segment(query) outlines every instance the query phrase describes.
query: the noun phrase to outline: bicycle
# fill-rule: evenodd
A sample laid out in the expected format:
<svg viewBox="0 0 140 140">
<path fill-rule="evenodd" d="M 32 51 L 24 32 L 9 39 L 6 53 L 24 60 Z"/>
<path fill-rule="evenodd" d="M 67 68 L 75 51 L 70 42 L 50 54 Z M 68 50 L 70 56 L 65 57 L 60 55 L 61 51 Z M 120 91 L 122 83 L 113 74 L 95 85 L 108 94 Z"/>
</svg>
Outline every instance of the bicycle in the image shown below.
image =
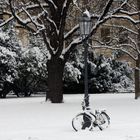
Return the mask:
<svg viewBox="0 0 140 140">
<path fill-rule="evenodd" d="M 80 113 L 75 116 L 72 120 L 72 127 L 73 127 L 75 131 L 83 130 L 87 129 L 85 130 L 94 130 L 95 127 L 97 127 L 101 130 L 102 130 L 106 128 L 110 125 L 110 117 L 108 115 L 105 110 L 99 111 L 100 110 L 95 110 L 95 114 L 91 112 L 90 108 L 88 108 L 84 106 L 82 106 L 83 110 L 84 111 Z"/>
</svg>

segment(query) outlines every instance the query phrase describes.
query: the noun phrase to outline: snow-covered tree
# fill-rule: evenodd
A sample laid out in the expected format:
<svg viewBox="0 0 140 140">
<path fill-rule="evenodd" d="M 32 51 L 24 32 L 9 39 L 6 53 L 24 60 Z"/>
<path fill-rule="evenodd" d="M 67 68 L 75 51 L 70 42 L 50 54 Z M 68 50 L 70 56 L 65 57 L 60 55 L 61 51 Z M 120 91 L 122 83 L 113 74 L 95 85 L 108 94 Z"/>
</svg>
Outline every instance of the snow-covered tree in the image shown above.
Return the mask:
<svg viewBox="0 0 140 140">
<path fill-rule="evenodd" d="M 125 5 L 132 5 L 131 1 L 127 0 L 122 1 L 115 5 L 116 1 L 112 0 L 99 1 L 98 4 L 94 1 L 92 1 L 91 10 L 90 9 L 91 14 L 87 12 L 93 20 L 94 23 L 90 33 L 86 38 L 82 40 L 80 36 L 74 37 L 73 36 L 79 28 L 79 24 L 75 23 L 72 24 L 73 28 L 67 30 L 68 16 L 70 6 L 75 6 L 79 9 L 79 13 L 83 13 L 86 7 L 82 8 L 78 7 L 77 1 L 69 0 L 58 0 L 60 1 L 52 0 L 33 0 L 29 1 L 25 0 L 17 0 L 19 1 L 11 0 L 7 0 L 7 3 L 10 10 L 11 14 L 6 9 L 5 14 L 11 15 L 9 19 L 3 22 L 0 26 L 2 26 L 10 20 L 14 18 L 18 21 L 17 22 L 29 31 L 35 34 L 40 34 L 44 40 L 44 42 L 48 50 L 50 55 L 50 59 L 47 63 L 48 73 L 48 94 L 47 98 L 51 100 L 54 103 L 59 103 L 63 101 L 63 75 L 65 63 L 67 62 L 69 56 L 77 45 L 81 43 L 97 32 L 97 29 L 110 19 L 120 19 L 125 20 L 136 25 L 140 22 L 135 17 L 139 12 L 135 9 L 131 12 L 125 9 Z M 85 6 L 89 0 L 84 0 Z"/>
</svg>

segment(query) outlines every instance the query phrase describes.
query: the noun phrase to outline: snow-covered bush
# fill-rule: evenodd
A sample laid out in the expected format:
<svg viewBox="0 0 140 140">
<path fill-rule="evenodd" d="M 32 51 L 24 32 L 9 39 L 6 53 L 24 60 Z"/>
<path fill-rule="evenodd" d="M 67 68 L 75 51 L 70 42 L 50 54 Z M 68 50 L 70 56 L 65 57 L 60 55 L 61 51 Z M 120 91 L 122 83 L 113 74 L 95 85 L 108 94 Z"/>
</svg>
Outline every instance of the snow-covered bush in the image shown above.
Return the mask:
<svg viewBox="0 0 140 140">
<path fill-rule="evenodd" d="M 133 92 L 134 90 L 134 84 L 133 79 L 132 81 L 129 77 L 125 76 L 123 76 L 120 78 L 120 82 L 119 83 L 115 83 L 113 84 L 114 88 L 114 91 L 117 92 L 123 93 L 124 92 Z"/>
<path fill-rule="evenodd" d="M 1 81 L 6 81 L 13 82 L 14 79 L 18 76 L 17 73 L 16 68 L 17 64 L 16 57 L 17 59 L 17 54 L 9 48 L 5 48 L 5 47 L 0 45 L 0 67 L 1 67 L 0 69 Z"/>
<path fill-rule="evenodd" d="M 64 75 L 64 81 L 71 82 L 75 82 L 79 83 L 79 80 L 81 76 L 81 73 L 79 69 L 75 67 L 74 66 L 72 63 L 68 62 L 65 64 Z"/>
<path fill-rule="evenodd" d="M 7 81 L 11 82 L 18 76 L 17 74 L 17 70 L 16 70 L 18 63 L 17 61 L 19 56 L 18 57 L 18 52 L 20 49 L 19 44 L 18 46 L 18 41 L 15 36 L 14 33 L 14 32 L 13 28 L 9 28 L 5 33 L 1 28 L 0 37 L 0 60 L 1 70 L 0 68 L 1 74 L 0 72 L 2 81 L 8 80 Z"/>
<path fill-rule="evenodd" d="M 118 91 L 120 90 L 116 89 L 118 84 L 120 85 L 120 89 L 127 91 L 129 90 L 128 88 L 133 86 L 132 74 L 132 70 L 126 62 L 121 62 L 110 58 L 106 58 L 101 55 L 102 56 L 98 56 L 94 61 L 94 62 L 96 66 L 94 73 L 95 71 L 95 73 L 93 77 L 91 77 L 89 87 L 91 92 L 113 92 Z"/>
<path fill-rule="evenodd" d="M 31 41 L 29 47 L 25 48 L 22 48 L 21 53 L 22 51 L 21 55 L 20 62 L 18 66 L 18 73 L 19 79 L 17 79 L 18 86 L 19 86 L 21 90 L 25 95 L 25 96 L 29 96 L 33 91 L 42 91 L 45 86 L 46 89 L 47 83 L 47 60 L 49 56 L 48 51 L 44 48 L 43 47 L 41 41 L 37 39 L 39 38 L 32 37 L 30 41 Z M 41 86 L 43 85 L 44 87 Z"/>
<path fill-rule="evenodd" d="M 83 52 L 79 50 L 81 49 L 77 48 L 79 49 L 75 49 L 71 55 L 68 61 L 65 65 L 64 72 L 63 81 L 64 79 L 64 92 L 66 93 L 71 92 L 69 93 L 74 92 L 78 92 L 80 91 L 82 87 L 79 86 L 81 86 L 81 82 L 80 84 L 81 80 L 79 79 L 83 79 L 83 74 L 82 74 L 84 66 L 83 62 L 83 58 L 81 54 Z"/>
<path fill-rule="evenodd" d="M 130 91 L 131 88 L 131 91 L 133 87 L 132 70 L 129 66 L 127 62 L 123 62 L 110 58 L 106 58 L 102 55 L 98 56 L 91 56 L 92 52 L 90 52 L 88 63 L 88 74 L 89 88 L 89 92 L 93 93 L 114 92 L 126 91 Z M 66 63 L 65 71 L 64 76 L 64 88 L 66 92 L 84 92 L 84 67 L 83 54 L 83 50 L 75 50 L 69 61 L 69 63 Z M 118 89 L 119 86 L 119 91 Z"/>
<path fill-rule="evenodd" d="M 1 92 L 0 96 L 2 97 L 3 96 L 4 98 L 6 93 L 7 95 L 8 89 L 9 88 L 4 86 L 7 85 L 7 83 L 12 84 L 14 83 L 14 80 L 18 78 L 18 69 L 17 71 L 18 65 L 20 48 L 18 42 L 18 40 L 16 39 L 14 30 L 11 25 L 5 32 L 3 29 L 0 29 L 1 30 L 0 35 L 0 84 Z M 3 89 L 7 89 L 7 91 L 4 93 Z M 2 91 L 4 94 L 2 95 Z"/>
<path fill-rule="evenodd" d="M 110 63 L 101 55 L 102 56 L 97 56 L 99 57 L 95 58 L 94 63 L 96 66 L 94 71 L 93 72 L 93 77 L 90 77 L 90 81 L 89 88 L 90 92 L 95 92 L 93 93 L 100 92 L 106 92 L 110 90 L 108 89 L 112 89 L 112 83 L 111 85 L 112 81 L 111 82 L 112 78 L 110 75 L 112 69 Z"/>
<path fill-rule="evenodd" d="M 23 48 L 20 44 L 18 39 L 17 38 L 16 33 L 13 27 L 9 26 L 8 28 L 1 29 L 0 36 L 0 75 L 1 97 L 6 97 L 6 96 L 12 89 L 18 96 L 20 92 L 23 96 L 29 96 L 33 91 L 34 90 L 38 89 L 39 90 L 38 86 L 43 85 L 42 83 L 46 84 L 47 78 L 47 60 L 49 57 L 48 51 L 44 48 L 43 49 L 43 45 L 39 39 L 35 37 L 30 39 L 30 44 L 27 48 Z M 41 49 L 39 48 L 41 45 Z"/>
</svg>

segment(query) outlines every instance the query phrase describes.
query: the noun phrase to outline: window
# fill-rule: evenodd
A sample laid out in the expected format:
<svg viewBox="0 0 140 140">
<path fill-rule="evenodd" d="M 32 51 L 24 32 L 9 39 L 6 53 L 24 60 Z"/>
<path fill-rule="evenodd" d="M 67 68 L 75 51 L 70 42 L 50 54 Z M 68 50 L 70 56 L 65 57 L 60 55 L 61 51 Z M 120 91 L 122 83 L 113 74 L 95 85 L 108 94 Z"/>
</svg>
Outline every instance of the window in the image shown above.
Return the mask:
<svg viewBox="0 0 140 140">
<path fill-rule="evenodd" d="M 105 43 L 109 42 L 110 40 L 110 29 L 108 28 L 101 28 L 101 40 Z"/>
</svg>

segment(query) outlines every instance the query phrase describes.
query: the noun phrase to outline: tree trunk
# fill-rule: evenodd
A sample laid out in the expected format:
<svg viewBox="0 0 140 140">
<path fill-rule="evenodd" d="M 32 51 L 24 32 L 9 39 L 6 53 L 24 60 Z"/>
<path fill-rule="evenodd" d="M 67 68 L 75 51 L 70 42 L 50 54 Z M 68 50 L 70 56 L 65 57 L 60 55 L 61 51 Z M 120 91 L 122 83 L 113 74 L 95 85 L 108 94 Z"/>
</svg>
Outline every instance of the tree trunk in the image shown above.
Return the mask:
<svg viewBox="0 0 140 140">
<path fill-rule="evenodd" d="M 137 58 L 136 63 L 135 76 L 135 99 L 139 99 L 138 98 L 140 95 L 140 69 L 139 71 L 140 65 L 140 55 L 138 55 L 138 60 Z"/>
<path fill-rule="evenodd" d="M 48 100 L 48 99 L 53 103 L 62 103 L 63 101 L 63 77 L 64 67 L 65 63 L 64 60 L 63 60 L 59 58 L 51 58 L 53 59 L 49 60 L 47 65 L 48 67 L 48 90 L 46 96 L 46 100 Z"/>
<path fill-rule="evenodd" d="M 139 99 L 138 98 L 140 95 L 140 69 L 139 71 L 140 67 L 140 54 L 138 54 L 138 59 L 136 61 L 135 77 L 135 99 Z M 138 47 L 140 51 L 140 28 L 139 26 L 138 33 Z M 139 11 L 140 9 L 140 0 L 137 0 L 137 5 Z M 139 20 L 140 18 L 140 12 L 139 14 Z"/>
</svg>

